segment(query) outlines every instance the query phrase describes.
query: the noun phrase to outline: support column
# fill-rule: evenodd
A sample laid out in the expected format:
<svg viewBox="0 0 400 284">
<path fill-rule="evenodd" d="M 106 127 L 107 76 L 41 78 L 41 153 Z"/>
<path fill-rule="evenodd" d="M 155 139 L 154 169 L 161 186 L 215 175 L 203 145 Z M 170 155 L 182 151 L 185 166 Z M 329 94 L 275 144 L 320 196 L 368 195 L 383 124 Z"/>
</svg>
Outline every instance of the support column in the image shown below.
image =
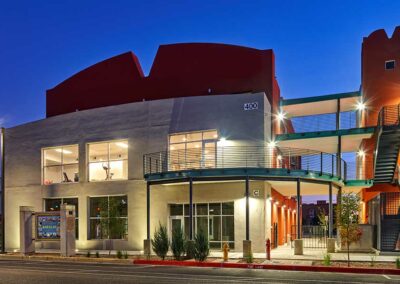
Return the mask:
<svg viewBox="0 0 400 284">
<path fill-rule="evenodd" d="M 300 215 L 301 207 L 301 202 L 300 183 L 300 179 L 297 179 L 297 214 L 297 222 L 296 226 L 297 230 L 297 239 L 300 239 L 301 237 L 301 213 Z"/>
<path fill-rule="evenodd" d="M 337 176 L 339 176 L 340 178 L 344 178 L 341 175 L 342 171 L 341 164 L 341 160 L 342 144 L 342 138 L 339 134 L 338 137 L 338 141 L 337 156 L 337 165 L 336 163 L 337 171 Z"/>
<path fill-rule="evenodd" d="M 296 226 L 297 230 L 297 237 L 294 242 L 294 254 L 297 255 L 303 255 L 303 241 L 301 238 L 301 200 L 300 183 L 300 179 L 298 179 L 296 180 L 297 186 L 297 216 L 297 222 Z"/>
<path fill-rule="evenodd" d="M 330 181 L 329 186 L 329 211 L 329 224 L 328 222 L 329 229 L 328 234 L 329 238 L 332 238 L 333 236 L 333 212 L 332 195 L 332 184 Z"/>
<path fill-rule="evenodd" d="M 245 212 L 245 216 L 246 236 L 244 241 L 243 242 L 243 258 L 249 258 L 252 254 L 252 248 L 250 238 L 250 234 L 249 229 L 250 231 L 249 210 L 249 178 L 250 177 L 246 176 L 245 183 L 245 201 L 246 205 Z"/>
<path fill-rule="evenodd" d="M 190 178 L 189 183 L 189 240 L 193 241 L 193 182 L 192 178 Z"/>
<path fill-rule="evenodd" d="M 25 206 L 20 206 L 20 225 L 19 223 L 20 229 L 20 251 L 22 255 L 25 255 L 30 254 L 35 252 L 35 241 L 33 238 L 33 225 L 34 211 L 33 207 Z"/>
<path fill-rule="evenodd" d="M 150 226 L 150 184 L 151 183 L 147 182 L 146 194 L 146 198 L 147 220 L 147 237 L 144 241 L 144 254 L 148 256 L 150 256 L 151 250 L 151 245 Z"/>
<path fill-rule="evenodd" d="M 246 240 L 248 241 L 250 240 L 249 225 L 249 177 L 246 177 L 245 183 L 245 187 L 246 205 L 246 221 L 245 219 L 246 225 Z"/>
</svg>

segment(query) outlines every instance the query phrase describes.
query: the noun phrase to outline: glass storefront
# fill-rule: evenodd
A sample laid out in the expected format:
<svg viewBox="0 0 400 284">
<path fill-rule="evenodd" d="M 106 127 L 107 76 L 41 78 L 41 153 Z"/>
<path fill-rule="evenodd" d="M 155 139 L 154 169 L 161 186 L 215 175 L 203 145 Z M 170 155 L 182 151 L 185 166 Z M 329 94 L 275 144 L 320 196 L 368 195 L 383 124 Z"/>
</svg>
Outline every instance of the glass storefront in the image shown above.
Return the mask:
<svg viewBox="0 0 400 284">
<path fill-rule="evenodd" d="M 74 205 L 75 207 L 75 236 L 77 240 L 79 237 L 79 215 L 78 198 L 51 198 L 49 199 L 44 199 L 44 209 L 46 212 L 59 211 L 60 211 L 61 204 L 65 204 Z"/>
<path fill-rule="evenodd" d="M 220 250 L 225 242 L 228 243 L 230 248 L 234 250 L 234 202 L 226 202 L 224 203 L 201 203 L 193 204 L 193 230 L 194 234 L 200 231 L 207 232 L 210 245 L 210 249 Z M 170 233 L 175 226 L 181 226 L 185 232 L 186 238 L 189 238 L 189 204 L 170 204 Z"/>
</svg>

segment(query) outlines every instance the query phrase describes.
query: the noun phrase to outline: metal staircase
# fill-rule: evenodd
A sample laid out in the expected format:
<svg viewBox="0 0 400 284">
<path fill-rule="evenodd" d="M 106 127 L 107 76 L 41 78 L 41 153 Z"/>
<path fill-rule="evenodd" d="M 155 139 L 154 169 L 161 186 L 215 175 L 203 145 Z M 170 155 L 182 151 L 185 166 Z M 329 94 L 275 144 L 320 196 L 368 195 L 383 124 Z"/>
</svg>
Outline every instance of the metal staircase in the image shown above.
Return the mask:
<svg viewBox="0 0 400 284">
<path fill-rule="evenodd" d="M 385 183 L 394 183 L 396 176 L 395 177 L 400 148 L 400 126 L 399 122 L 400 118 L 400 104 L 398 105 L 386 106 L 380 111 L 378 121 L 376 136 L 376 143 L 374 164 L 375 162 L 374 171 L 374 184 Z"/>
</svg>

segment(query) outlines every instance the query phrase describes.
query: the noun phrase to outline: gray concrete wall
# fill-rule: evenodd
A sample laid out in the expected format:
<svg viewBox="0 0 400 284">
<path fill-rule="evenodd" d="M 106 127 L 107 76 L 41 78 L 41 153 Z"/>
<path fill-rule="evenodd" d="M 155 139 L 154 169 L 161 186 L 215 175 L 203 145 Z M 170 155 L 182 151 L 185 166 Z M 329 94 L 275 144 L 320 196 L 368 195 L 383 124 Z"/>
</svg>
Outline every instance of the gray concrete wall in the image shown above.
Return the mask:
<svg viewBox="0 0 400 284">
<path fill-rule="evenodd" d="M 119 195 L 128 195 L 128 217 L 129 221 L 128 241 L 116 241 L 116 248 L 133 249 L 141 249 L 146 230 L 145 221 L 146 217 L 145 204 L 145 184 L 142 165 L 143 154 L 167 149 L 168 133 L 213 129 L 217 129 L 220 137 L 226 137 L 232 145 L 254 144 L 261 145 L 269 140 L 269 120 L 265 114 L 270 108 L 268 101 L 263 93 L 252 94 L 223 95 L 215 96 L 180 98 L 127 104 L 77 112 L 53 117 L 7 129 L 5 138 L 6 150 L 6 193 L 5 206 L 6 246 L 7 250 L 18 249 L 19 241 L 17 237 L 19 233 L 18 218 L 19 206 L 32 206 L 38 211 L 43 210 L 43 199 L 54 197 L 79 197 L 79 235 L 78 248 L 95 248 L 99 246 L 99 240 L 88 240 L 87 236 L 88 200 L 90 196 Z M 88 182 L 86 143 L 114 140 L 116 139 L 128 139 L 129 146 L 128 159 L 128 180 L 120 181 Z M 66 145 L 79 144 L 79 171 L 80 179 L 79 183 L 41 185 L 42 175 L 41 148 Z M 248 102 L 258 102 L 258 110 L 244 111 L 242 106 Z M 169 198 L 169 192 L 163 191 L 159 197 Z"/>
</svg>

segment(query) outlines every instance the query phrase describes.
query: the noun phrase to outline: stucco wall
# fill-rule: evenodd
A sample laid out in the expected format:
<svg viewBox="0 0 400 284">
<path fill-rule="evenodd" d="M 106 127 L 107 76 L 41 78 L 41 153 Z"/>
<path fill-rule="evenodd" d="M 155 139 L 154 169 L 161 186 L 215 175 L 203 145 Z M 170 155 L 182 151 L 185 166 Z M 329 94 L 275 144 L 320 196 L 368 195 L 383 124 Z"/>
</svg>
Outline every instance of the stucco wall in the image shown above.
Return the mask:
<svg viewBox="0 0 400 284">
<path fill-rule="evenodd" d="M 270 133 L 265 130 L 270 128 L 264 124 L 268 123 L 265 113 L 269 111 L 269 104 L 263 92 L 255 94 L 246 94 L 193 97 L 134 103 L 76 112 L 53 117 L 7 129 L 5 138 L 6 150 L 6 203 L 5 207 L 6 245 L 7 250 L 19 248 L 18 216 L 19 206 L 34 206 L 37 211 L 43 210 L 43 199 L 53 197 L 79 197 L 79 235 L 78 248 L 93 248 L 99 246 L 99 241 L 87 240 L 88 196 L 128 194 L 128 208 L 129 230 L 128 241 L 120 244 L 129 249 L 142 249 L 146 228 L 145 187 L 142 164 L 143 154 L 167 149 L 168 133 L 213 129 L 217 129 L 220 137 L 225 137 L 232 145 L 261 144 L 269 140 Z M 128 181 L 87 182 L 87 143 L 105 141 L 115 139 L 128 139 L 129 146 L 128 159 Z M 80 179 L 78 183 L 65 184 L 41 185 L 42 175 L 41 168 L 41 148 L 65 145 L 79 144 L 79 171 Z M 242 106 L 248 102 L 258 102 L 258 110 L 244 111 Z M 172 193 L 168 190 L 159 193 L 159 197 L 169 198 Z M 167 207 L 154 206 L 162 217 Z M 212 190 L 208 190 L 208 198 L 213 198 Z M 158 216 L 153 212 L 154 218 Z"/>
</svg>

